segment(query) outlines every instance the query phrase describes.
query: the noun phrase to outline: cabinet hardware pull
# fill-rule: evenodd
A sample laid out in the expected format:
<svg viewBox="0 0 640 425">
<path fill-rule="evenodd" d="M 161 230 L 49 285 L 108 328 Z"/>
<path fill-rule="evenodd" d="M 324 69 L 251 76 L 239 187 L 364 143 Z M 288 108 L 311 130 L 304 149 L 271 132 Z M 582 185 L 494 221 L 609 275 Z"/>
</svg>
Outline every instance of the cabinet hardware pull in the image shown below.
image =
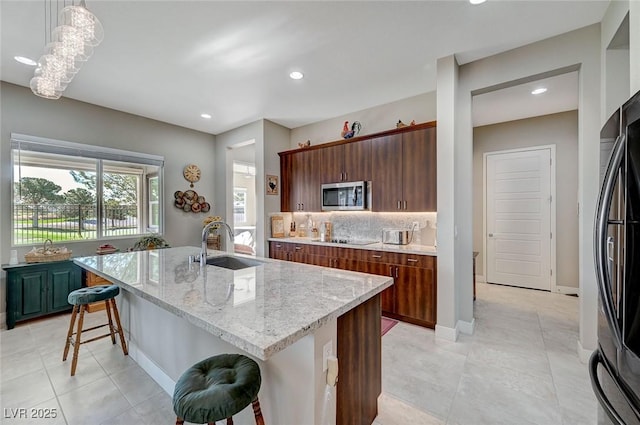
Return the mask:
<svg viewBox="0 0 640 425">
<path fill-rule="evenodd" d="M 345 177 L 344 178 L 346 182 L 348 179 L 348 172 L 346 172 L 344 173 Z"/>
<path fill-rule="evenodd" d="M 301 210 L 304 210 L 304 203 L 302 203 L 301 206 Z"/>
<path fill-rule="evenodd" d="M 406 260 L 409 262 L 418 262 L 418 260 L 416 259 L 412 259 L 410 258 Z"/>
<path fill-rule="evenodd" d="M 389 266 L 390 272 L 390 276 L 393 277 L 393 266 Z"/>
<path fill-rule="evenodd" d="M 276 244 L 277 249 L 278 248 L 279 248 L 283 247 L 279 244 Z"/>
<path fill-rule="evenodd" d="M 401 209 L 401 202 L 399 199 L 397 202 L 397 209 Z"/>
<path fill-rule="evenodd" d="M 373 258 L 379 258 L 377 259 L 381 258 L 381 255 L 372 255 Z"/>
<path fill-rule="evenodd" d="M 407 202 L 405 199 L 404 204 L 404 208 L 406 211 L 407 207 Z"/>
<path fill-rule="evenodd" d="M 340 181 L 344 181 L 344 179 L 343 174 L 345 174 L 341 172 L 340 175 Z"/>
<path fill-rule="evenodd" d="M 398 278 L 398 267 L 396 267 L 395 270 L 395 277 Z"/>
<path fill-rule="evenodd" d="M 301 250 L 303 248 L 301 247 L 297 247 L 296 245 L 295 249 L 297 250 Z"/>
</svg>

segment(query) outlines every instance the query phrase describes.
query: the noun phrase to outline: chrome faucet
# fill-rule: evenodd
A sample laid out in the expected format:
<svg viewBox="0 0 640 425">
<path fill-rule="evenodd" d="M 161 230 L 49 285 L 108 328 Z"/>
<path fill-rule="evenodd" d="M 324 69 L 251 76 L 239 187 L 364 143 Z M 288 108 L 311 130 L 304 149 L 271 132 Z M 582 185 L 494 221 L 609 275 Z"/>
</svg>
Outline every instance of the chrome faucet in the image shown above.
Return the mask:
<svg viewBox="0 0 640 425">
<path fill-rule="evenodd" d="M 227 229 L 231 244 L 234 240 L 234 236 L 233 231 L 230 226 L 226 223 L 222 221 L 214 221 L 209 223 L 203 228 L 202 233 L 202 239 L 201 250 L 200 254 L 199 259 L 202 265 L 206 263 L 207 253 L 207 239 L 209 232 L 210 228 L 215 225 L 224 225 Z"/>
</svg>

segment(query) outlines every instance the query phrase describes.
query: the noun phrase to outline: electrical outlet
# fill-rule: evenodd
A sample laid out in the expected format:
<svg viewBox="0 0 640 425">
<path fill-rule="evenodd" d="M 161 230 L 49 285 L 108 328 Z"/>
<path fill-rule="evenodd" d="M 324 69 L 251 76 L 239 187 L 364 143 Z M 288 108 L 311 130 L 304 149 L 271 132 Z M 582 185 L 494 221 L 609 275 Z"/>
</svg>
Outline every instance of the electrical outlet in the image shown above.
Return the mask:
<svg viewBox="0 0 640 425">
<path fill-rule="evenodd" d="M 323 372 L 324 372 L 328 370 L 328 364 L 327 359 L 333 355 L 332 339 L 330 341 L 326 343 L 323 347 Z"/>
<path fill-rule="evenodd" d="M 413 224 L 412 229 L 419 230 L 420 228 L 419 222 L 418 221 L 414 221 Z"/>
</svg>

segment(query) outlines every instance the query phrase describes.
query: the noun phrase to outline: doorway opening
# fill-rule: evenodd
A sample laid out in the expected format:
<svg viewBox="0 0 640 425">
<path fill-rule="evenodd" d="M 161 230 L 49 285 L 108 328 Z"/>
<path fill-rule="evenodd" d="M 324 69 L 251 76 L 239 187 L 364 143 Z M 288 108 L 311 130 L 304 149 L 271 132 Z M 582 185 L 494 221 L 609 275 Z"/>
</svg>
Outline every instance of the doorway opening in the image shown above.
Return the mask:
<svg viewBox="0 0 640 425">
<path fill-rule="evenodd" d="M 234 240 L 234 252 L 242 254 L 252 255 L 256 255 L 256 229 L 257 207 L 256 182 L 256 168 L 254 163 L 233 160 L 233 218 Z"/>
</svg>

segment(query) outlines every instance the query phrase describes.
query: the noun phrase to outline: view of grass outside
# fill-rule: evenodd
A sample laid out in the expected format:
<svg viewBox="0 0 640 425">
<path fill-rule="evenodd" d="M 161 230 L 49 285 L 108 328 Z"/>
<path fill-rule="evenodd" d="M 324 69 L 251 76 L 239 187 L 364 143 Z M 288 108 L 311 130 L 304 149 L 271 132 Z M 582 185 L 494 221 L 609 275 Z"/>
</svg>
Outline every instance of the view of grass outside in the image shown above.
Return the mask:
<svg viewBox="0 0 640 425">
<path fill-rule="evenodd" d="M 55 242 L 94 239 L 98 239 L 95 205 L 65 204 L 15 204 L 14 209 L 14 244 L 19 245 L 44 243 L 45 240 L 50 239 Z M 115 205 L 106 208 L 103 223 L 103 235 L 107 237 L 112 236 L 138 235 L 137 205 Z"/>
</svg>

